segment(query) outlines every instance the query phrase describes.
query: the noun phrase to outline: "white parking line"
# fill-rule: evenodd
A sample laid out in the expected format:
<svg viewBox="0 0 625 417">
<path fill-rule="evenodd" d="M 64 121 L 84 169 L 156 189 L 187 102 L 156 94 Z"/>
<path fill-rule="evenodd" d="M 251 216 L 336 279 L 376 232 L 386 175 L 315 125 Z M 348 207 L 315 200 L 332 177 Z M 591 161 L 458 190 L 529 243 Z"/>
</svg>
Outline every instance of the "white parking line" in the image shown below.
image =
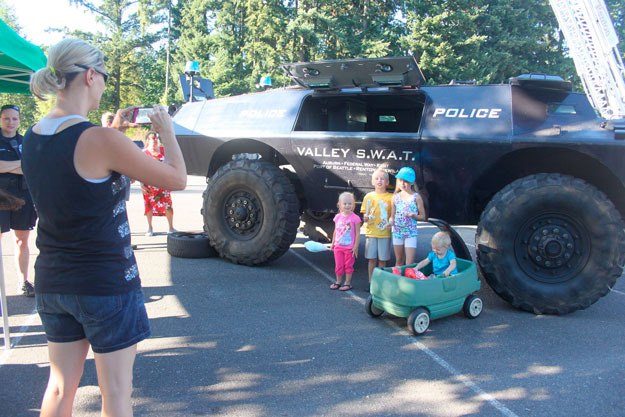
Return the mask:
<svg viewBox="0 0 625 417">
<path fill-rule="evenodd" d="M 610 291 L 621 295 L 625 295 L 625 292 L 623 292 L 618 290 L 612 289 L 614 288 L 609 287 Z"/>
<path fill-rule="evenodd" d="M 507 417 L 519 417 L 515 413 L 506 407 L 500 402 L 482 389 L 468 377 L 460 372 L 444 359 L 422 343 L 416 340 L 411 336 L 406 336 L 412 344 L 427 355 L 449 373 L 460 381 L 466 386 L 503 415 Z M 304 257 L 293 250 L 293 248 L 288 250 L 300 259 L 304 263 L 324 277 L 330 282 L 335 282 L 335 278 L 329 275 L 324 271 Z M 365 300 L 357 295 L 352 291 L 344 291 L 364 306 Z M 397 329 L 405 333 L 405 329 L 390 320 L 384 320 Z"/>
<path fill-rule="evenodd" d="M 26 323 L 20 327 L 19 331 L 17 332 L 17 336 L 11 336 L 12 341 L 10 346 L 13 348 L 18 345 L 21 339 L 23 334 L 32 326 L 37 318 L 37 313 L 36 308 L 30 313 Z M 12 353 L 13 349 L 5 349 L 0 357 L 0 368 L 6 364 Z"/>
</svg>

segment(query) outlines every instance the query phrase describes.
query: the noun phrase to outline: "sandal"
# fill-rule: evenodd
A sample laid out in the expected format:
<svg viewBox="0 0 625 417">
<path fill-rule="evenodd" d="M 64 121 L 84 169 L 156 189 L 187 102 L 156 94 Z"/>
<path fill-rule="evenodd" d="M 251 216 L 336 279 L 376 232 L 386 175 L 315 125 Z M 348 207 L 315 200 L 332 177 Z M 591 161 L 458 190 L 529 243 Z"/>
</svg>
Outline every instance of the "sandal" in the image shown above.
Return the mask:
<svg viewBox="0 0 625 417">
<path fill-rule="evenodd" d="M 341 287 L 341 283 L 336 283 L 336 282 L 330 285 L 330 289 L 335 290 L 339 289 Z"/>
<path fill-rule="evenodd" d="M 348 291 L 352 289 L 352 286 L 350 285 L 342 285 L 339 289 L 339 291 Z"/>
</svg>

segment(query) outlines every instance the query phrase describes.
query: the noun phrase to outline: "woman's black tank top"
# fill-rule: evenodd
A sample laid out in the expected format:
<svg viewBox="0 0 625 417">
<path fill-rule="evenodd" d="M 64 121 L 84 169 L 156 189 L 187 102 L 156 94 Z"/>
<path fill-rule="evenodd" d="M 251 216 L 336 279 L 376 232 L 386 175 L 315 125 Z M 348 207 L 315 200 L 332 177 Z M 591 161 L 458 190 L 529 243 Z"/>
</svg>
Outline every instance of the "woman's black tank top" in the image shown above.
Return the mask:
<svg viewBox="0 0 625 417">
<path fill-rule="evenodd" d="M 80 135 L 87 129 L 94 126 L 89 122 L 81 122 L 53 135 L 39 135 L 29 130 L 24 137 L 22 167 L 39 216 L 36 243 L 40 253 L 35 263 L 35 287 L 37 293 L 54 293 L 96 295 L 111 295 L 124 293 L 140 287 L 140 279 L 130 240 L 130 233 L 123 191 L 131 184 L 128 178 L 114 172 L 108 180 L 98 183 L 86 181 L 76 171 L 74 165 L 74 152 Z"/>
</svg>

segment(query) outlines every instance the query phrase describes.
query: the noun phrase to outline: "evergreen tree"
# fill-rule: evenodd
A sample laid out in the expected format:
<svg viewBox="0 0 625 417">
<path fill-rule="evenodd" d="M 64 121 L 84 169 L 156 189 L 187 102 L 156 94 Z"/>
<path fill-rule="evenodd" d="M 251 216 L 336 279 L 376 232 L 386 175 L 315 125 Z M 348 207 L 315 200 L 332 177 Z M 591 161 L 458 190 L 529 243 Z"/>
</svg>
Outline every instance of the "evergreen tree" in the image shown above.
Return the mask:
<svg viewBox="0 0 625 417">
<path fill-rule="evenodd" d="M 210 79 L 210 71 L 213 65 L 215 46 L 211 37 L 221 2 L 213 0 L 191 0 L 179 6 L 179 16 L 173 21 L 177 32 L 173 37 L 178 40 L 173 54 L 172 75 L 178 87 L 178 77 L 184 73 L 186 61 L 197 61 L 200 65 L 200 76 Z M 180 88 L 178 98 L 182 101 L 182 93 Z"/>
<path fill-rule="evenodd" d="M 223 1 L 220 9 L 216 16 L 215 28 L 211 35 L 211 39 L 217 47 L 214 53 L 214 63 L 210 73 L 217 95 L 234 95 L 249 92 L 249 83 L 246 79 L 251 73 L 251 69 L 245 65 L 243 50 L 245 46 L 247 30 L 245 22 L 248 14 L 244 0 L 236 0 L 234 1 Z"/>
<path fill-rule="evenodd" d="M 247 15 L 245 23 L 247 28 L 244 43 L 241 51 L 245 60 L 244 64 L 248 74 L 248 89 L 253 90 L 259 81 L 261 76 L 271 76 L 276 81 L 276 85 L 283 85 L 288 82 L 282 75 L 280 64 L 284 62 L 286 56 L 282 53 L 286 42 L 282 35 L 286 29 L 286 20 L 287 10 L 281 0 L 246 0 Z"/>
<path fill-rule="evenodd" d="M 408 2 L 412 8 L 407 13 L 408 34 L 402 39 L 403 45 L 415 54 L 424 73 L 431 83 L 446 83 L 453 79 L 473 79 L 482 83 L 504 82 L 510 77 L 526 72 L 542 72 L 571 77 L 575 74 L 570 58 L 565 57 L 562 41 L 557 36 L 557 24 L 550 6 L 542 0 L 480 0 L 476 1 L 460 0 L 426 0 Z"/>
<path fill-rule="evenodd" d="M 400 53 L 398 41 L 401 34 L 403 24 L 394 18 L 401 12 L 402 1 L 390 0 L 381 1 L 363 0 L 350 1 L 342 0 L 333 0 L 335 1 L 324 2 L 321 8 L 323 15 L 332 17 L 332 28 L 324 34 L 325 46 L 324 51 L 328 58 L 367 57 L 377 57 L 395 55 Z"/>
<path fill-rule="evenodd" d="M 136 1 L 128 0 L 102 0 L 98 6 L 91 0 L 70 0 L 70 4 L 75 4 L 83 7 L 96 15 L 96 19 L 104 28 L 103 33 L 94 35 L 89 39 L 97 45 L 105 54 L 107 58 L 107 70 L 110 75 L 109 84 L 102 100 L 101 107 L 102 111 L 112 110 L 131 105 L 136 105 L 143 101 L 143 87 L 146 82 L 145 73 L 142 69 L 146 62 L 140 62 L 141 51 L 151 49 L 153 44 L 164 37 L 162 24 L 166 19 L 165 12 L 168 2 L 164 0 L 151 1 L 145 0 Z M 164 90 L 164 76 L 159 77 L 163 85 L 160 91 Z"/>
<path fill-rule="evenodd" d="M 619 50 L 623 59 L 625 59 L 625 2 L 622 0 L 605 0 L 608 9 L 619 41 Z"/>
<path fill-rule="evenodd" d="M 335 23 L 331 16 L 325 15 L 320 6 L 321 1 L 313 0 L 297 0 L 293 6 L 290 13 L 290 18 L 286 33 L 287 39 L 286 44 L 288 61 L 294 61 L 305 62 L 323 59 L 329 59 L 322 46 L 323 34 L 330 33 Z"/>
</svg>

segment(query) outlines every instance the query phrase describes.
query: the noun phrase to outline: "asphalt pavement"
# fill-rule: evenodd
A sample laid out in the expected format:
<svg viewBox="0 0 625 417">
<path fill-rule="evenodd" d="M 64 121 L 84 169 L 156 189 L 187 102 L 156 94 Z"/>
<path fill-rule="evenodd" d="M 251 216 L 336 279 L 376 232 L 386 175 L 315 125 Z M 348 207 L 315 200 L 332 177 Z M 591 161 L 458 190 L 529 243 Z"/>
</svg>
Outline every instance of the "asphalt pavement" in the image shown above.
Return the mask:
<svg viewBox="0 0 625 417">
<path fill-rule="evenodd" d="M 479 294 L 484 301 L 484 312 L 473 321 L 460 314 L 432 321 L 426 335 L 416 338 L 407 332 L 405 319 L 389 317 L 371 318 L 364 312 L 367 284 L 366 260 L 357 260 L 353 291 L 341 292 L 328 289 L 333 279 L 333 260 L 330 252 L 310 253 L 304 249 L 305 236 L 300 236 L 284 256 L 270 265 L 254 268 L 231 264 L 218 258 L 202 259 L 171 258 L 166 251 L 166 219 L 155 217 L 155 236 L 147 238 L 140 189 L 134 184 L 128 210 L 153 336 L 140 344 L 136 361 L 133 402 L 136 416 L 172 417 L 193 416 L 287 417 L 340 416 L 508 416 L 623 416 L 625 412 L 625 358 L 624 341 L 625 280 L 620 279 L 611 293 L 586 310 L 563 316 L 537 316 L 513 309 L 493 293 L 483 281 Z M 0 417 L 36 417 L 49 374 L 45 337 L 32 299 L 17 295 L 11 236 L 5 233 L 2 243 L 12 349 L 6 350 L 0 343 Z M 204 179 L 191 176 L 187 190 L 173 193 L 176 229 L 189 231 L 202 229 L 200 210 Z M 99 417 L 100 402 L 93 359 L 90 354 L 76 399 L 74 416 Z M 424 223 L 420 230 L 419 256 L 425 256 L 434 228 Z M 468 244 L 473 242 L 474 227 L 458 227 Z M 37 253 L 32 235 L 32 262 Z"/>
</svg>

